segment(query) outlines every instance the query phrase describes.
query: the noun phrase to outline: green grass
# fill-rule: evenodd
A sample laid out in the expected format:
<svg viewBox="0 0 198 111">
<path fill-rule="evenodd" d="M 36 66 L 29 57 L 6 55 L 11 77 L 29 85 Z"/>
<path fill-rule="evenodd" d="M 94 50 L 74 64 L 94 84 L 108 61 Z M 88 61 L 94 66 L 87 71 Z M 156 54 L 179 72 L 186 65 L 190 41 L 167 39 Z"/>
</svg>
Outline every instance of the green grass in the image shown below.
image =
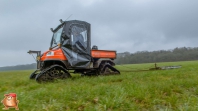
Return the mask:
<svg viewBox="0 0 198 111">
<path fill-rule="evenodd" d="M 174 62 L 158 63 L 158 66 L 177 65 L 182 65 L 182 68 L 178 69 L 166 70 L 149 71 L 137 72 L 130 72 L 129 70 L 147 69 L 151 67 L 155 67 L 153 63 L 146 64 L 120 65 L 115 67 L 121 71 L 121 75 L 110 76 L 88 77 L 80 77 L 80 75 L 72 75 L 73 77 L 69 79 L 65 80 L 61 80 L 51 83 L 39 84 L 33 80 L 29 80 L 29 74 L 34 70 L 20 71 L 0 72 L 0 99 L 2 100 L 5 94 L 13 92 L 17 94 L 19 102 L 19 107 L 21 111 L 66 111 L 64 110 L 73 111 L 79 110 L 92 111 L 127 111 L 132 110 L 151 111 L 156 110 L 169 111 L 173 110 L 184 111 L 198 111 L 198 61 L 187 61 L 185 62 Z M 4 107 L 3 104 L 0 104 L 0 109 Z M 13 111 L 16 109 L 11 109 L 8 111 Z M 127 70 L 129 72 L 123 72 Z"/>
</svg>

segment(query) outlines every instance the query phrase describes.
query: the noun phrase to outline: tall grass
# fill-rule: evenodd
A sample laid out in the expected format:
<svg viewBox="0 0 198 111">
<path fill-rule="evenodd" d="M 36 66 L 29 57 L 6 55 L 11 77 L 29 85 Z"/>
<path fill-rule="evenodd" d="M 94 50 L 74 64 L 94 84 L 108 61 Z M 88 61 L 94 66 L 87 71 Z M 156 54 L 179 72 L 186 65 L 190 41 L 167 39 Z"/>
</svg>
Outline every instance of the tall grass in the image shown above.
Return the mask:
<svg viewBox="0 0 198 111">
<path fill-rule="evenodd" d="M 140 72 L 133 72 L 131 71 L 142 69 L 146 69 L 150 67 L 154 67 L 154 63 L 144 64 L 139 64 L 119 65 L 115 67 L 121 71 L 121 75 L 110 76 L 88 77 L 81 77 L 78 75 L 72 75 L 73 77 L 69 79 L 63 80 L 59 80 L 52 83 L 39 84 L 34 80 L 29 80 L 29 76 L 32 71 L 33 70 L 2 72 L 0 72 L 0 98 L 1 100 L 5 97 L 2 95 L 13 92 L 17 94 L 19 102 L 19 106 L 20 110 L 29 111 L 59 111 L 72 110 L 77 111 L 75 110 L 83 111 L 81 110 L 90 111 L 96 111 L 100 110 L 103 111 L 107 110 L 112 111 L 116 110 L 120 111 L 139 110 L 151 111 L 156 110 L 178 110 L 182 111 L 185 110 L 194 111 L 198 110 L 198 71 L 197 67 L 198 65 L 198 61 L 188 61 L 186 62 L 174 62 L 158 63 L 158 66 L 173 65 L 182 65 L 182 68 L 178 69 L 166 70 L 146 71 Z M 1 104 L 0 107 L 3 108 L 3 104 Z"/>
</svg>

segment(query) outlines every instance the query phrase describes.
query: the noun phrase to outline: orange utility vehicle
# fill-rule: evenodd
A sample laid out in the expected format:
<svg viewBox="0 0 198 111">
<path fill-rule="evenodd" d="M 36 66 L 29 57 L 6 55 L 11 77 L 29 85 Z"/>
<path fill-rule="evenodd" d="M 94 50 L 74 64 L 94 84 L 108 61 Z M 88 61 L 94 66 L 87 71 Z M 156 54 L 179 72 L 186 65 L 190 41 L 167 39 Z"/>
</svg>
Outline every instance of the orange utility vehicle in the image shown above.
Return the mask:
<svg viewBox="0 0 198 111">
<path fill-rule="evenodd" d="M 56 28 L 50 30 L 54 33 L 53 34 L 49 50 L 45 52 L 41 55 L 41 51 L 31 51 L 31 50 L 27 53 L 36 53 L 37 55 L 37 70 L 33 72 L 30 76 L 30 79 L 34 79 L 38 82 L 49 81 L 56 79 L 62 79 L 66 78 L 71 77 L 69 70 L 73 70 L 74 72 L 72 73 L 79 73 L 83 75 L 103 75 L 120 74 L 120 73 L 117 69 L 113 67 L 116 64 L 112 61 L 116 58 L 116 51 L 102 50 L 98 50 L 97 46 L 94 45 L 91 49 L 91 25 L 88 23 L 84 21 L 74 20 L 68 21 L 64 21 L 60 20 L 61 24 Z"/>
</svg>

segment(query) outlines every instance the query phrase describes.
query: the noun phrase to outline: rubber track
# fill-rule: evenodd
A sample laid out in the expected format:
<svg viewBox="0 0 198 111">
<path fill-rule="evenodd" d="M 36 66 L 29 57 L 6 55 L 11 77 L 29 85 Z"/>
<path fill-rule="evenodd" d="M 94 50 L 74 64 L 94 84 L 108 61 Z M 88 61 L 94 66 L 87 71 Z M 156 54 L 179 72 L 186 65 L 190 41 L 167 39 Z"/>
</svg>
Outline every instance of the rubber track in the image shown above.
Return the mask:
<svg viewBox="0 0 198 111">
<path fill-rule="evenodd" d="M 113 71 L 115 72 L 119 72 L 117 73 L 120 74 L 120 71 L 119 71 L 115 68 L 109 64 L 107 64 L 109 63 L 105 64 L 101 71 L 103 75 L 103 72 L 105 75 L 105 72 L 104 72 L 107 67 Z"/>
<path fill-rule="evenodd" d="M 36 72 L 39 71 L 38 69 L 36 70 L 31 74 L 30 74 L 29 78 L 31 79 L 35 79 L 36 75 Z"/>
<path fill-rule="evenodd" d="M 45 69 L 38 74 L 37 75 L 35 78 L 36 81 L 39 82 L 38 79 L 40 77 L 44 74 L 46 74 L 44 73 L 55 67 L 58 67 L 62 69 L 63 70 L 65 70 L 63 71 L 69 75 L 69 77 L 71 77 L 70 73 L 66 70 L 65 69 L 65 68 L 59 65 L 53 65 Z"/>
</svg>

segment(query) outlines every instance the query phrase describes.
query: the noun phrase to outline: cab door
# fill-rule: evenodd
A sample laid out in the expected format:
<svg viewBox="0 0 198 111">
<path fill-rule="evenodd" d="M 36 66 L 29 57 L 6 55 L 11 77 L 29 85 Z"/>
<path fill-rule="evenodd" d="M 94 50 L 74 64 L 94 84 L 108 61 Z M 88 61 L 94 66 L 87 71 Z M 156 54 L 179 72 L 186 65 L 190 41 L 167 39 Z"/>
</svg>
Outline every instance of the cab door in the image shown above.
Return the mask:
<svg viewBox="0 0 198 111">
<path fill-rule="evenodd" d="M 91 60 L 90 43 L 90 26 L 83 22 L 78 22 L 71 24 L 68 29 L 69 29 L 69 41 L 66 43 L 68 44 L 63 46 L 68 46 L 63 48 L 63 53 L 64 51 L 66 56 L 68 60 L 68 61 L 72 67 L 81 68 L 88 68 L 90 64 Z"/>
</svg>

